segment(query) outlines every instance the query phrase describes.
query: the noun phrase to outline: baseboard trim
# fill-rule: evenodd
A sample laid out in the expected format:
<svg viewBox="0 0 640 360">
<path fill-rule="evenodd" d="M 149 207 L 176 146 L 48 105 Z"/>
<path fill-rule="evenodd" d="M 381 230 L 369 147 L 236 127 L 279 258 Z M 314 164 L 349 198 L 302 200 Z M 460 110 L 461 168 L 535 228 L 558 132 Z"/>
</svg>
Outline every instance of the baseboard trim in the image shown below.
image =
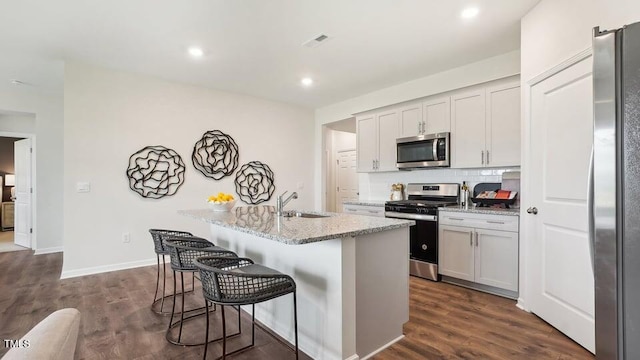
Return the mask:
<svg viewBox="0 0 640 360">
<path fill-rule="evenodd" d="M 345 359 L 346 360 L 358 360 L 360 359 L 358 355 L 356 354 L 353 355 Z"/>
<path fill-rule="evenodd" d="M 529 312 L 530 314 L 530 310 L 526 307 L 524 300 L 522 298 L 518 298 L 517 300 L 516 307 L 526 312 Z"/>
<path fill-rule="evenodd" d="M 50 254 L 53 253 L 63 252 L 63 247 L 53 247 L 49 248 L 43 248 L 35 249 L 34 255 Z"/>
<path fill-rule="evenodd" d="M 157 259 L 155 258 L 150 259 L 128 262 L 116 264 L 93 267 L 84 268 L 73 270 L 62 271 L 60 279 L 65 279 L 89 275 L 135 268 L 149 266 L 153 265 L 157 265 Z"/>
<path fill-rule="evenodd" d="M 399 341 L 404 338 L 405 335 L 403 334 L 386 344 L 369 354 L 359 359 L 364 360 L 365 360 L 370 358 L 381 352 L 395 343 Z M 357 355 L 355 355 L 357 360 Z"/>
</svg>

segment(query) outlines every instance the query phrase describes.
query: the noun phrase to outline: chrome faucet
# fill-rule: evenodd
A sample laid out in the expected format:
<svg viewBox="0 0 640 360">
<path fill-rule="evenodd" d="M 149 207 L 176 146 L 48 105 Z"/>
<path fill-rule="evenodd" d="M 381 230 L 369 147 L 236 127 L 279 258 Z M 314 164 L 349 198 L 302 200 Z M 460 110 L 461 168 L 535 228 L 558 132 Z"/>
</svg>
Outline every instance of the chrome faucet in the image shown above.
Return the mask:
<svg viewBox="0 0 640 360">
<path fill-rule="evenodd" d="M 284 206 L 293 199 L 297 199 L 299 197 L 298 196 L 297 192 L 293 192 L 290 196 L 283 200 L 283 198 L 288 191 L 285 191 L 284 193 L 277 197 L 276 202 L 276 212 L 277 216 L 283 216 L 283 210 Z"/>
</svg>

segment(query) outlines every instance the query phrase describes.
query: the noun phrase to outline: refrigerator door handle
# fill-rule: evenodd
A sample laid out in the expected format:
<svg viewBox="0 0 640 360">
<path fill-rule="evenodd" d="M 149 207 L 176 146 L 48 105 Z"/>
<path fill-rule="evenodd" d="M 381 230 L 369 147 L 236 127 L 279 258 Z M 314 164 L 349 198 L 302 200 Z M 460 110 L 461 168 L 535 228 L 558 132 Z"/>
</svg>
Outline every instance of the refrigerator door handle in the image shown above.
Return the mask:
<svg viewBox="0 0 640 360">
<path fill-rule="evenodd" d="M 593 271 L 595 272 L 594 264 L 595 260 L 595 225 L 594 202 L 594 148 L 592 147 L 590 155 L 588 175 L 587 197 L 588 217 L 588 230 L 589 246 L 591 265 Z"/>
</svg>

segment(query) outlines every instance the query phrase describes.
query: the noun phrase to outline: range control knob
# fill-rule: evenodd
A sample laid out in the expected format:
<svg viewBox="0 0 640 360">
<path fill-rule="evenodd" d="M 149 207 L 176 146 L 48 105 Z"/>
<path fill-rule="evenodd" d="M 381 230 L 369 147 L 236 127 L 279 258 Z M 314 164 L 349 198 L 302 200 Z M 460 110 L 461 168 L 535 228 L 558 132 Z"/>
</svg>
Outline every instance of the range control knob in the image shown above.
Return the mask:
<svg viewBox="0 0 640 360">
<path fill-rule="evenodd" d="M 429 247 L 425 244 L 422 244 L 421 249 L 426 251 L 428 248 Z"/>
</svg>

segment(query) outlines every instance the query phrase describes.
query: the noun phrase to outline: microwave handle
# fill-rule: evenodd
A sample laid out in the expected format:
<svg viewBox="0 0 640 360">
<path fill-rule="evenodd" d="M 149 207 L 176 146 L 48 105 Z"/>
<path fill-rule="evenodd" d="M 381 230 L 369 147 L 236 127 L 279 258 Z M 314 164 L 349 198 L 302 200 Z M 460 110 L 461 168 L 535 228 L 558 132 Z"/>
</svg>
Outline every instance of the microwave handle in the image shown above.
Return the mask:
<svg viewBox="0 0 640 360">
<path fill-rule="evenodd" d="M 433 161 L 438 161 L 438 143 L 439 139 L 434 139 L 433 142 L 433 146 L 432 150 L 433 154 Z"/>
</svg>

